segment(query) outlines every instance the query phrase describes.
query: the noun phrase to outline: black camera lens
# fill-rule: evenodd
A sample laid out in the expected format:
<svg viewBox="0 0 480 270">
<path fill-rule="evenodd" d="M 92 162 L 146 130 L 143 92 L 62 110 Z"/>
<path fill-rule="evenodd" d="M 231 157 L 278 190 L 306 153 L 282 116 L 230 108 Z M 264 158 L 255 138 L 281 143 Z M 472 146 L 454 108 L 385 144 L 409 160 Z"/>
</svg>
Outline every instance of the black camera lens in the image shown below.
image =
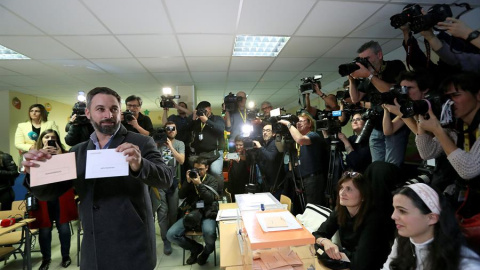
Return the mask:
<svg viewBox="0 0 480 270">
<path fill-rule="evenodd" d="M 133 113 L 127 110 L 128 111 L 126 111 L 122 113 L 124 117 L 124 119 L 128 122 L 134 120 L 134 118 Z"/>
<path fill-rule="evenodd" d="M 197 178 L 199 174 L 197 169 L 196 168 L 192 168 L 190 171 L 188 176 L 191 178 Z"/>
<path fill-rule="evenodd" d="M 204 116 L 205 114 L 205 117 L 207 113 L 206 109 L 202 108 L 201 109 L 197 109 L 196 114 L 198 116 Z"/>
</svg>

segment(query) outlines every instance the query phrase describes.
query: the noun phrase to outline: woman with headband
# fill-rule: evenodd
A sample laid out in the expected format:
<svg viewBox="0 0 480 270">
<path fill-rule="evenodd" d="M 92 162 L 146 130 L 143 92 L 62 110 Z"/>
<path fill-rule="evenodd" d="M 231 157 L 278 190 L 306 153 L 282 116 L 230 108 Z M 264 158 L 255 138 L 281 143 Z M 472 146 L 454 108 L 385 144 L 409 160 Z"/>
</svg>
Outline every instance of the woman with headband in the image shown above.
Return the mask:
<svg viewBox="0 0 480 270">
<path fill-rule="evenodd" d="M 392 217 L 397 227 L 398 235 L 393 245 L 392 250 L 382 270 L 392 269 L 407 270 L 413 269 L 420 270 L 433 270 L 437 269 L 448 270 L 467 270 L 480 269 L 480 259 L 477 254 L 465 246 L 465 241 L 452 210 L 444 197 L 439 196 L 437 192 L 427 185 L 422 183 L 417 183 L 402 188 L 396 191 L 393 200 L 394 211 Z"/>
</svg>

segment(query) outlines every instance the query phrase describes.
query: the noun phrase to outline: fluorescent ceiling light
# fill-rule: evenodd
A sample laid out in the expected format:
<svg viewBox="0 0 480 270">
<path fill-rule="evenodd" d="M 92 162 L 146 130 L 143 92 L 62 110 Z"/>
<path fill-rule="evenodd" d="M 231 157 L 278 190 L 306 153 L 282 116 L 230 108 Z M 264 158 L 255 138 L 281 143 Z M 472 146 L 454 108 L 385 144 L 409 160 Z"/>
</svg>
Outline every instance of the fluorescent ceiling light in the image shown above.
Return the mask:
<svg viewBox="0 0 480 270">
<path fill-rule="evenodd" d="M 238 35 L 236 38 L 234 47 L 233 56 L 252 56 L 275 57 L 278 55 L 290 38 L 290 37 L 261 36 L 256 36 Z"/>
<path fill-rule="evenodd" d="M 1 45 L 0 46 L 0 59 L 4 60 L 7 59 L 30 59 L 30 58 L 19 53 L 15 52 L 15 51 Z"/>
</svg>

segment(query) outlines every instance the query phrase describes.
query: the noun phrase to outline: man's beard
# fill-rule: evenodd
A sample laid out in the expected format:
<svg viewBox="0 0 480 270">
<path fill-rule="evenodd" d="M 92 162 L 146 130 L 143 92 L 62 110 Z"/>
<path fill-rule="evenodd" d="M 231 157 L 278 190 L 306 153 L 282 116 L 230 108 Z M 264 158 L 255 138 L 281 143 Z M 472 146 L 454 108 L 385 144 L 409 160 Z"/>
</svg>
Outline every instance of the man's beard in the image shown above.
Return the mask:
<svg viewBox="0 0 480 270">
<path fill-rule="evenodd" d="M 120 124 L 120 122 L 110 119 L 101 120 L 100 123 L 96 123 L 95 121 L 91 119 L 90 121 L 94 128 L 101 133 L 105 134 L 106 135 L 113 135 L 116 131 L 118 128 Z M 112 126 L 104 126 L 100 125 L 103 123 L 114 123 L 114 125 Z"/>
</svg>

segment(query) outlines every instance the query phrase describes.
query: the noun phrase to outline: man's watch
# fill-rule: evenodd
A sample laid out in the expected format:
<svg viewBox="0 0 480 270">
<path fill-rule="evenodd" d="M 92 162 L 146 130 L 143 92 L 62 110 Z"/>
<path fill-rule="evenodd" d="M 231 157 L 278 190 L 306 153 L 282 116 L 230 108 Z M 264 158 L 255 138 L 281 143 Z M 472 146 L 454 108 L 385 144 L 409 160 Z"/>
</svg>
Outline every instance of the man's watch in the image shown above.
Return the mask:
<svg viewBox="0 0 480 270">
<path fill-rule="evenodd" d="M 368 80 L 371 81 L 374 75 L 372 72 L 368 77 Z"/>
<path fill-rule="evenodd" d="M 477 30 L 473 31 L 468 35 L 468 36 L 466 40 L 467 43 L 469 43 L 473 40 L 479 37 L 480 36 L 480 32 Z"/>
<path fill-rule="evenodd" d="M 287 124 L 287 129 L 289 130 L 291 128 L 292 124 L 290 123 Z"/>
</svg>

